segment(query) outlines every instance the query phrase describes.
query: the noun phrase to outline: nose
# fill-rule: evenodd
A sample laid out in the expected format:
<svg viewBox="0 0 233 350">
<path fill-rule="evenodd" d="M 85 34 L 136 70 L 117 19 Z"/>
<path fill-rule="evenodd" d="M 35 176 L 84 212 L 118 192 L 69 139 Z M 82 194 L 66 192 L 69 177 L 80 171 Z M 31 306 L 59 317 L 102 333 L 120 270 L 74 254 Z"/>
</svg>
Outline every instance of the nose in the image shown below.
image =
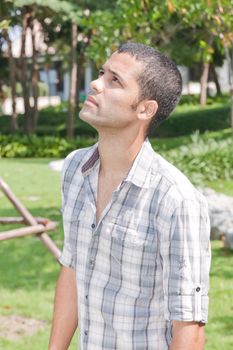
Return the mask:
<svg viewBox="0 0 233 350">
<path fill-rule="evenodd" d="M 103 79 L 102 81 L 101 77 L 97 78 L 97 79 L 92 81 L 90 85 L 91 86 L 91 90 L 98 94 L 98 93 L 102 92 L 103 88 Z"/>
</svg>

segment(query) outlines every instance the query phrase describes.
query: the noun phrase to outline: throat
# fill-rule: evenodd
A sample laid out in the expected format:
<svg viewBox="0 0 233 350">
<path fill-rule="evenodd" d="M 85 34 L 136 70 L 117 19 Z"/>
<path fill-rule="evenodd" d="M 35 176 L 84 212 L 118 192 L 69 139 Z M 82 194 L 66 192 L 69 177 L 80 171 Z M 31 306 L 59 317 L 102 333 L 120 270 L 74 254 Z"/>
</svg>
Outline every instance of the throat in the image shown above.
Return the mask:
<svg viewBox="0 0 233 350">
<path fill-rule="evenodd" d="M 113 193 L 118 187 L 122 182 L 124 178 L 124 175 L 114 178 L 108 177 L 101 175 L 100 171 L 98 182 L 97 196 L 96 207 L 96 223 L 97 225 L 105 209 L 110 203 L 112 200 Z"/>
</svg>

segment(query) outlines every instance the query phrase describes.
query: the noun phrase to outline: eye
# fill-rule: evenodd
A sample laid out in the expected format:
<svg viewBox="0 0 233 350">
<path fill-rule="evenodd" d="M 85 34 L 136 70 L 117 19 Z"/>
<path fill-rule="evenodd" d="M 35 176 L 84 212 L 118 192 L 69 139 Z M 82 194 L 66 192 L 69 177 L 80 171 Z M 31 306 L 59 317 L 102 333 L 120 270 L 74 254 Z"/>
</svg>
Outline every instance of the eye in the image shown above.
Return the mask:
<svg viewBox="0 0 233 350">
<path fill-rule="evenodd" d="M 98 76 L 99 75 L 100 76 L 104 75 L 104 71 L 105 70 L 101 69 L 100 68 Z"/>
<path fill-rule="evenodd" d="M 112 79 L 113 82 L 115 82 L 119 83 L 119 79 L 115 76 L 113 76 Z"/>
</svg>

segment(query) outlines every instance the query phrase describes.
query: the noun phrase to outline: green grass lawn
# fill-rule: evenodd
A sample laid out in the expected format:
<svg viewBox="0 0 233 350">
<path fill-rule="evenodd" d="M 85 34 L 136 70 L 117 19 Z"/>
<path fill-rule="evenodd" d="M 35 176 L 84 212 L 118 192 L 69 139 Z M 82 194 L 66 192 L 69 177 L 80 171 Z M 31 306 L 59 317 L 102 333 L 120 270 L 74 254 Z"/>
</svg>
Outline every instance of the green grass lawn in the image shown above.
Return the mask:
<svg viewBox="0 0 233 350">
<path fill-rule="evenodd" d="M 55 282 L 59 271 L 59 266 L 53 257 L 36 237 L 27 237 L 1 242 L 0 246 L 0 314 L 7 315 L 20 315 L 45 320 L 47 325 L 44 331 L 38 333 L 31 337 L 24 338 L 19 341 L 8 341 L 0 338 L 0 349 L 9 350 L 41 350 L 47 348 L 52 315 Z M 33 215 L 48 217 L 58 223 L 57 229 L 51 236 L 59 247 L 62 248 L 63 237 L 60 210 L 61 203 L 60 196 L 60 174 L 48 168 L 49 159 L 0 159 L 0 176 L 4 178 L 18 197 L 30 210 Z M 232 269 L 233 263 L 233 253 L 223 249 L 221 242 L 215 240 L 212 244 L 213 256 L 211 274 L 210 308 L 209 323 L 206 328 L 207 339 L 206 350 L 233 349 L 233 275 Z M 0 191 L 0 216 L 15 216 L 16 212 Z M 222 182 L 210 184 L 217 189 L 222 190 L 227 187 L 233 196 L 233 185 L 231 181 Z M 70 349 L 75 350 L 77 342 L 75 336 Z M 6 229 L 1 225 L 0 230 Z"/>
<path fill-rule="evenodd" d="M 0 314 L 6 315 L 8 314 L 21 315 L 27 317 L 44 320 L 48 323 L 45 330 L 31 337 L 25 338 L 20 341 L 8 341 L 0 338 L 0 349 L 13 350 L 38 350 L 47 349 L 52 314 L 55 283 L 59 272 L 59 265 L 40 240 L 34 237 L 27 237 L 23 238 L 0 242 Z M 60 210 L 61 203 L 60 196 L 60 174 L 49 169 L 47 165 L 49 161 L 48 159 L 26 159 L 22 160 L 14 159 L 0 159 L 0 175 L 8 184 L 19 198 L 34 216 L 48 217 L 58 223 L 56 231 L 50 235 L 59 247 L 62 248 L 63 238 Z M 10 203 L 0 191 L 0 216 L 18 216 Z M 77 342 L 75 337 L 70 349 L 75 350 Z M 0 232 L 10 227 L 1 226 Z"/>
</svg>

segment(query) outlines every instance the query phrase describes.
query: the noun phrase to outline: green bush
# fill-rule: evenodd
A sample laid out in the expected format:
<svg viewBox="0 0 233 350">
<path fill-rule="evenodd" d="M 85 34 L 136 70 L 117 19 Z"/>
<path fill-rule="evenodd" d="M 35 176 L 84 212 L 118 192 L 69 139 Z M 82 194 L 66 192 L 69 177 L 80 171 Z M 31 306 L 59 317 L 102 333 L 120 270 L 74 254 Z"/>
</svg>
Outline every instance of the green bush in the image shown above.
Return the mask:
<svg viewBox="0 0 233 350">
<path fill-rule="evenodd" d="M 67 107 L 67 103 L 63 103 L 58 106 L 48 107 L 40 111 L 39 112 L 38 125 L 36 131 L 37 136 L 42 136 L 65 137 L 66 133 Z M 75 136 L 83 136 L 94 137 L 98 134 L 95 129 L 86 123 L 79 119 L 77 114 L 75 121 Z M 6 135 L 10 135 L 11 133 L 10 129 L 11 119 L 9 115 L 0 116 L 0 133 Z M 19 115 L 18 118 L 19 129 L 16 134 L 20 136 L 24 135 L 23 128 L 23 124 L 24 120 L 23 115 Z"/>
<path fill-rule="evenodd" d="M 206 181 L 214 181 L 218 179 L 230 180 L 233 176 L 233 140 L 232 136 L 222 140 L 200 138 L 198 131 L 191 136 L 191 142 L 174 149 L 167 151 L 162 151 L 161 154 L 168 160 L 187 175 L 194 184 L 201 185 Z"/>
<path fill-rule="evenodd" d="M 36 136 L 33 136 L 29 138 L 25 136 L 24 137 L 14 136 L 0 136 L 0 157 L 11 158 L 42 157 L 50 157 L 59 158 L 64 157 L 74 149 L 86 147 L 91 145 L 97 140 L 89 138 L 89 139 L 80 137 L 73 140 L 69 140 L 64 138 L 52 137 L 49 136 L 40 138 Z"/>
</svg>

